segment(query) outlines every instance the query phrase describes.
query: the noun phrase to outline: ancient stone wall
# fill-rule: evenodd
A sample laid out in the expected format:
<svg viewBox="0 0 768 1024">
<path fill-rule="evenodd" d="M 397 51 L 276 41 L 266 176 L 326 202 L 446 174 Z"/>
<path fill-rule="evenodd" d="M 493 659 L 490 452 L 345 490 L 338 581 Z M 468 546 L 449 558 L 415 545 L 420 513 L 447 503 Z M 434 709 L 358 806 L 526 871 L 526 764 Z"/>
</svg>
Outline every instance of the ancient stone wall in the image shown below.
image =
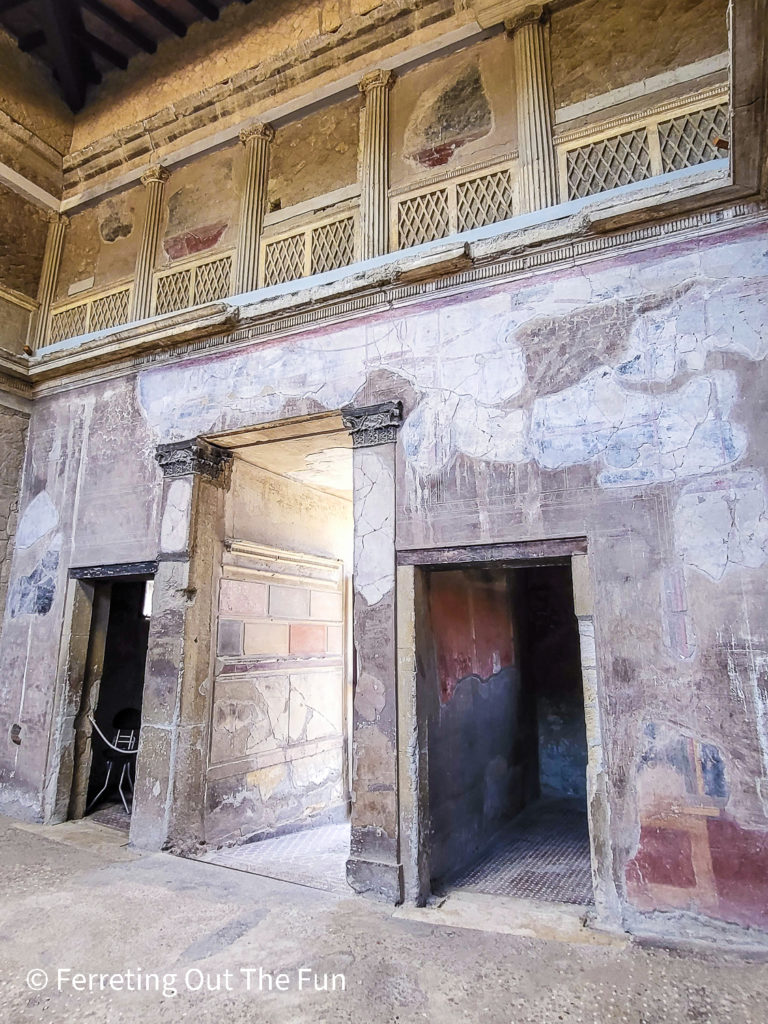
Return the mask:
<svg viewBox="0 0 768 1024">
<path fill-rule="evenodd" d="M 754 922 L 765 905 L 768 751 L 764 722 L 768 513 L 763 415 L 767 367 L 765 224 L 725 220 L 695 239 L 665 235 L 645 249 L 523 272 L 504 284 L 470 286 L 334 327 L 328 326 L 171 362 L 151 363 L 127 376 L 51 395 L 36 405 L 30 433 L 20 529 L 36 501 L 30 545 L 16 549 L 0 657 L 3 664 L 0 736 L 6 737 L 17 714 L 23 721 L 23 745 L 1 750 L 5 810 L 39 815 L 68 566 L 153 558 L 157 551 L 158 471 L 151 454 L 158 443 L 340 408 L 351 402 L 402 398 L 406 416 L 397 441 L 397 545 L 405 549 L 585 536 L 593 582 L 598 691 L 604 754 L 601 770 L 611 818 L 598 842 L 609 858 L 628 922 L 642 909 L 676 909 L 741 923 Z M 372 608 L 391 599 L 391 558 L 384 549 L 360 592 Z M 748 877 L 736 880 L 723 852 L 734 841 L 751 864 Z"/>
<path fill-rule="evenodd" d="M 313 113 L 302 119 L 287 124 L 278 131 L 271 149 L 269 197 L 271 206 L 278 204 L 282 209 L 355 183 L 358 175 L 358 158 L 360 99 L 356 97 Z"/>
<path fill-rule="evenodd" d="M 581 101 L 726 51 L 728 47 L 726 15 L 727 0 L 686 0 L 673 4 L 660 0 L 634 0 L 630 5 L 620 0 L 587 0 L 553 13 L 551 34 L 552 74 L 555 105 L 559 107 Z"/>
</svg>

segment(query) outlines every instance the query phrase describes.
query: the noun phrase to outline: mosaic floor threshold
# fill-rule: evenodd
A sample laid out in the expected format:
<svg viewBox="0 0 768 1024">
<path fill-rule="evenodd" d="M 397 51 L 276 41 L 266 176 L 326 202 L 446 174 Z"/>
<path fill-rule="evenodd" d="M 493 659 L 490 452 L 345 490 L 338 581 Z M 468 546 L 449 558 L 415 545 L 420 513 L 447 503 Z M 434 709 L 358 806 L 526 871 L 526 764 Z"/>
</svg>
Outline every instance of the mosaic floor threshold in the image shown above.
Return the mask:
<svg viewBox="0 0 768 1024">
<path fill-rule="evenodd" d="M 346 881 L 346 864 L 350 848 L 350 827 L 348 823 L 324 825 L 273 838 L 212 851 L 204 855 L 201 860 L 227 867 L 344 895 L 353 895 Z"/>
<path fill-rule="evenodd" d="M 127 832 L 129 831 L 131 818 L 129 813 L 126 812 L 121 802 L 99 805 L 96 810 L 88 816 L 90 820 L 101 825 Z"/>
<path fill-rule="evenodd" d="M 477 859 L 446 882 L 445 889 L 464 889 L 493 895 L 510 896 L 586 906 L 593 904 L 588 827 L 584 807 L 569 801 L 543 801 L 532 805 L 501 829 Z"/>
</svg>

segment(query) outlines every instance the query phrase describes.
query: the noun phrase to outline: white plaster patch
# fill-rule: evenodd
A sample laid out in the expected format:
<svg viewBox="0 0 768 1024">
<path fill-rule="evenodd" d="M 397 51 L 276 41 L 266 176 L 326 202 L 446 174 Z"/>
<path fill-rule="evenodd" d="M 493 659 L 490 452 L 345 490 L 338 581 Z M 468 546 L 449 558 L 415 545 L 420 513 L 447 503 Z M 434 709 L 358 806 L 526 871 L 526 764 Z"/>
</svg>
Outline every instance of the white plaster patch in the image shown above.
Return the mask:
<svg viewBox="0 0 768 1024">
<path fill-rule="evenodd" d="M 16 544 L 18 548 L 25 549 L 30 547 L 57 526 L 59 519 L 58 512 L 46 491 L 41 491 L 29 504 L 22 515 L 16 534 Z"/>
<path fill-rule="evenodd" d="M 186 547 L 192 489 L 189 481 L 185 479 L 177 479 L 172 482 L 169 487 L 161 525 L 160 542 L 161 550 L 165 552 L 174 552 L 181 551 Z"/>
<path fill-rule="evenodd" d="M 686 565 L 717 581 L 721 579 L 730 565 L 758 569 L 768 561 L 768 504 L 764 475 L 756 471 L 745 471 L 740 473 L 691 484 L 683 489 L 675 509 L 676 547 Z"/>
<path fill-rule="evenodd" d="M 352 460 L 350 448 L 334 447 L 319 452 L 307 454 L 304 468 L 286 474 L 293 479 L 311 485 L 347 492 L 352 492 Z"/>
<path fill-rule="evenodd" d="M 533 406 L 530 445 L 531 453 L 543 468 L 555 469 L 596 460 L 603 466 L 597 480 L 604 488 L 639 483 L 656 483 L 713 471 L 735 462 L 747 448 L 744 433 L 727 420 L 737 390 L 733 375 L 724 371 L 690 380 L 677 391 L 658 394 L 626 388 L 611 368 L 603 365 L 575 386 L 537 400 Z"/>
<path fill-rule="evenodd" d="M 363 596 L 369 606 L 376 604 L 394 588 L 395 571 L 393 554 L 395 538 L 394 521 L 394 479 L 392 467 L 389 461 L 388 445 L 382 450 L 376 447 L 359 450 L 355 459 L 354 474 L 354 491 L 356 499 L 354 507 L 354 579 L 356 592 Z"/>
</svg>

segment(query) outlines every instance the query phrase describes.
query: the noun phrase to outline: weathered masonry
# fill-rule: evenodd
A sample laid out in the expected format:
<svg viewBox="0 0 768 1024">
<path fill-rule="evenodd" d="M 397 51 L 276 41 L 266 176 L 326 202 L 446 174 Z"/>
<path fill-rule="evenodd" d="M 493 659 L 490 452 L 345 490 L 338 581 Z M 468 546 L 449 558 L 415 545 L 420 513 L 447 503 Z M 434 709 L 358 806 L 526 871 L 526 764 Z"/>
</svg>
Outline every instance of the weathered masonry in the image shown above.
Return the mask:
<svg viewBox="0 0 768 1024">
<path fill-rule="evenodd" d="M 50 823 L 83 816 L 119 778 L 134 845 L 189 854 L 327 824 L 349 829 L 348 883 L 358 892 L 411 903 L 465 884 L 498 892 L 497 863 L 513 871 L 517 895 L 582 904 L 597 926 L 659 937 L 768 938 L 768 449 L 763 428 L 768 390 L 767 24 L 766 0 L 552 0 L 279 0 L 267 6 L 220 2 L 183 31 L 186 6 L 165 0 L 163 24 L 122 10 L 98 26 L 83 13 L 85 38 L 98 37 L 90 83 L 66 76 L 65 50 L 28 37 L 38 0 L 1 11 L 0 218 L 0 603 L 0 809 L 23 819 Z M 520 859 L 524 844 L 536 849 L 536 872 Z"/>
</svg>

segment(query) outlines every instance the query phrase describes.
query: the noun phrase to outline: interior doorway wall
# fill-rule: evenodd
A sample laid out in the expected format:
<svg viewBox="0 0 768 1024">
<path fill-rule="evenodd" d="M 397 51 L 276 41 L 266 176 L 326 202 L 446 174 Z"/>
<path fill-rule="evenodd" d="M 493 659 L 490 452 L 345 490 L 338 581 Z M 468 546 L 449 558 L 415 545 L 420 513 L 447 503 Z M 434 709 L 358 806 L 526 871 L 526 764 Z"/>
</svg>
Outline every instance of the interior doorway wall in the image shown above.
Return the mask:
<svg viewBox="0 0 768 1024">
<path fill-rule="evenodd" d="M 91 720 L 93 716 L 108 739 L 114 738 L 115 720 L 121 711 L 130 710 L 140 724 L 151 607 L 151 590 L 156 562 L 71 569 L 66 613 L 69 630 L 62 643 L 51 744 L 52 770 L 51 783 L 55 785 L 55 799 L 46 817 L 52 821 L 83 817 L 94 795 L 102 788 L 106 773 L 106 749 L 94 732 Z"/>
<path fill-rule="evenodd" d="M 400 745 L 400 810 L 406 895 L 418 903 L 427 899 L 437 875 L 449 876 L 462 860 L 469 865 L 498 822 L 524 820 L 525 814 L 515 819 L 514 807 L 536 807 L 535 793 L 557 800 L 561 796 L 581 808 L 586 892 L 594 898 L 593 918 L 609 928 L 620 924 L 620 907 L 612 871 L 610 818 L 602 734 L 602 719 L 591 578 L 584 538 L 502 544 L 488 547 L 400 551 L 398 555 L 398 683 L 399 733 L 409 741 Z M 454 772 L 472 772 L 482 795 L 462 829 L 464 840 L 447 848 L 434 838 L 446 792 L 434 791 L 436 771 L 434 740 L 440 729 L 439 654 L 432 635 L 432 613 L 429 582 L 437 570 L 469 570 L 486 589 L 490 580 L 498 592 L 506 578 L 508 628 L 515 626 L 515 587 L 527 589 L 523 573 L 558 563 L 571 580 L 566 593 L 571 650 L 578 650 L 571 678 L 577 684 L 579 711 L 577 730 L 568 709 L 575 707 L 573 692 L 531 700 L 521 689 L 526 656 L 530 673 L 537 661 L 548 666 L 552 651 L 560 652 L 562 637 L 531 651 L 525 644 L 525 621 L 518 618 L 512 644 L 512 660 L 505 665 L 480 649 L 474 653 L 476 667 L 458 690 L 467 710 L 483 692 L 491 697 L 505 675 L 510 684 L 499 717 L 515 713 L 537 728 L 519 731 L 514 743 L 501 750 L 501 738 L 465 724 L 465 739 L 475 744 L 476 762 L 452 768 Z M 501 617 L 498 602 L 494 614 L 498 630 Z M 481 773 L 484 748 L 489 755 Z M 466 677 L 458 673 L 454 687 Z"/>
</svg>

